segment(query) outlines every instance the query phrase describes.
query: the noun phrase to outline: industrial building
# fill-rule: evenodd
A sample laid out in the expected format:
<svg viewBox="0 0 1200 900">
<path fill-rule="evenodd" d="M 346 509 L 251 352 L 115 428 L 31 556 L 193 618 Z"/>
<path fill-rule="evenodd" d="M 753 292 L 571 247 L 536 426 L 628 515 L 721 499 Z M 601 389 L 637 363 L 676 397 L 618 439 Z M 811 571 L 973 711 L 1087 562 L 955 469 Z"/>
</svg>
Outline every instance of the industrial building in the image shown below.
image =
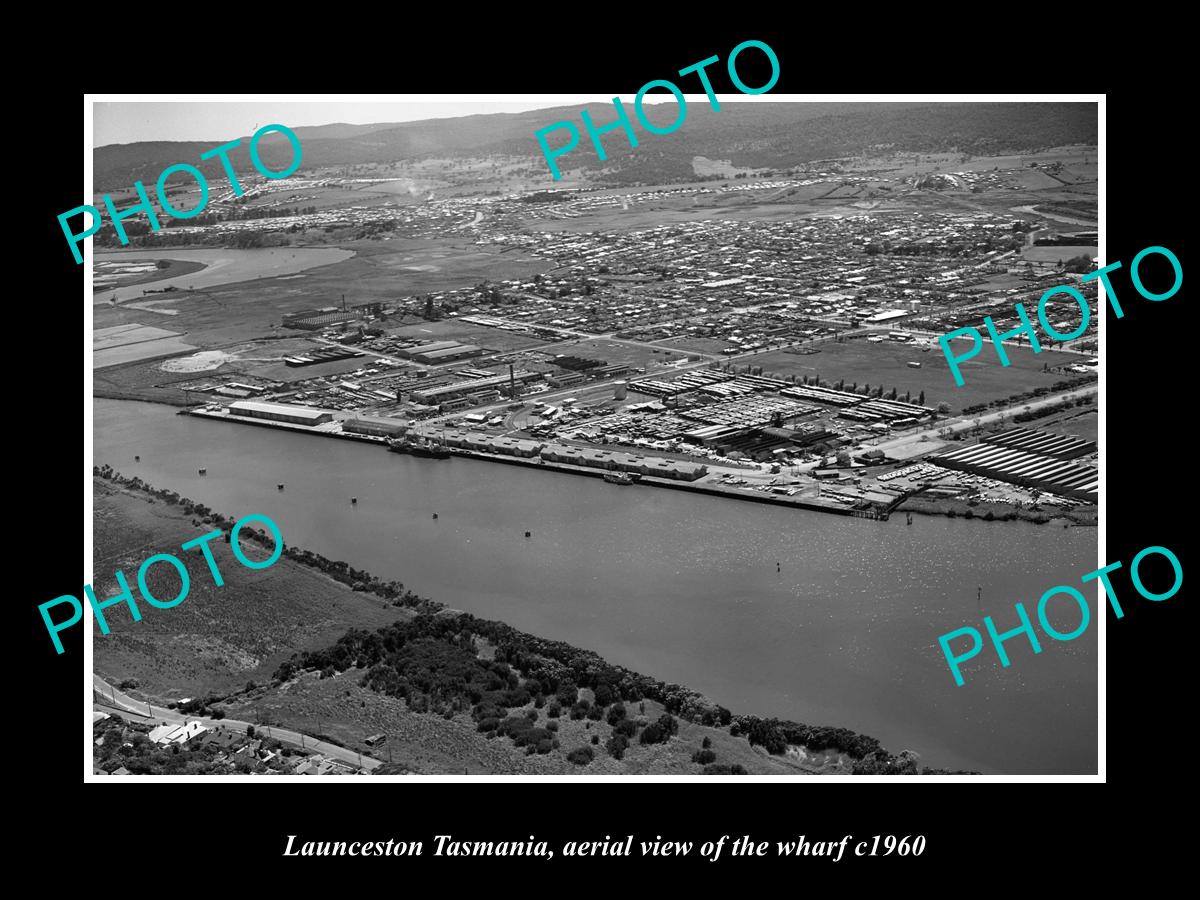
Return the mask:
<svg viewBox="0 0 1200 900">
<path fill-rule="evenodd" d="M 688 481 L 693 481 L 707 474 L 707 467 L 703 464 L 643 456 L 636 454 L 550 443 L 541 450 L 540 456 L 548 461 Z"/>
<path fill-rule="evenodd" d="M 305 310 L 287 314 L 282 317 L 282 327 L 305 330 L 317 330 L 343 322 L 352 321 L 362 316 L 358 310 L 345 310 L 336 306 Z"/>
<path fill-rule="evenodd" d="M 449 340 L 448 341 L 428 342 L 401 349 L 396 352 L 398 356 L 427 364 L 438 364 L 452 362 L 480 355 L 484 353 L 483 349 L 475 345 L 463 344 L 457 341 Z"/>
<path fill-rule="evenodd" d="M 362 352 L 342 347 L 330 347 L 315 350 L 291 356 L 283 357 L 284 364 L 290 367 L 301 367 L 344 359 L 360 357 L 364 355 Z"/>
<path fill-rule="evenodd" d="M 484 350 L 478 346 L 462 344 L 431 351 L 425 351 L 413 353 L 411 358 L 418 362 L 429 364 L 438 364 L 457 361 L 483 354 Z"/>
<path fill-rule="evenodd" d="M 505 374 L 484 378 L 479 378 L 433 386 L 416 390 L 411 393 L 412 400 L 421 404 L 438 405 L 489 389 L 501 390 L 509 383 L 510 375 Z M 512 377 L 519 385 L 542 377 L 537 373 L 525 371 L 514 372 Z"/>
<path fill-rule="evenodd" d="M 400 420 L 384 417 L 361 416 L 345 420 L 342 425 L 343 432 L 381 437 L 398 437 L 407 433 L 408 425 Z"/>
<path fill-rule="evenodd" d="M 946 468 L 968 472 L 997 480 L 1045 491 L 1094 503 L 1098 502 L 1098 472 L 1095 468 L 1052 456 L 1036 454 L 994 443 L 985 442 L 930 457 L 928 461 Z"/>
<path fill-rule="evenodd" d="M 506 436 L 451 430 L 439 435 L 438 441 L 450 447 L 484 453 L 529 458 L 539 457 L 546 461 L 688 481 L 693 481 L 707 474 L 707 467 L 697 463 L 643 456 L 639 454 L 514 438 Z"/>
<path fill-rule="evenodd" d="M 438 439 L 447 446 L 480 452 L 529 458 L 536 457 L 544 446 L 541 442 L 473 432 L 447 431 Z"/>
<path fill-rule="evenodd" d="M 312 426 L 332 421 L 333 412 L 303 406 L 257 401 L 238 401 L 231 404 L 228 408 L 230 414 L 239 416 Z"/>
<path fill-rule="evenodd" d="M 1063 459 L 1075 459 L 1098 451 L 1097 442 L 1071 435 L 1066 435 L 1026 428 L 1017 428 L 981 439 L 986 443 L 996 444 L 1022 450 L 1031 453 Z"/>
</svg>

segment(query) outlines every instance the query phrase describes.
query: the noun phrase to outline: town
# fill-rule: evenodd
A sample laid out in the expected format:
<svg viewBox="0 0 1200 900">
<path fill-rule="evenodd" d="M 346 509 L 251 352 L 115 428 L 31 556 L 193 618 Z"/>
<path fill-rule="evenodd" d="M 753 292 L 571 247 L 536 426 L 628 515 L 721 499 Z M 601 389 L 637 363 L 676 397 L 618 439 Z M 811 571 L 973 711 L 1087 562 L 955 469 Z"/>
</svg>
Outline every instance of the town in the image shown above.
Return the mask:
<svg viewBox="0 0 1200 900">
<path fill-rule="evenodd" d="M 1094 240 L 1094 233 L 1055 230 L 1028 216 L 934 209 L 916 213 L 858 212 L 793 220 L 678 221 L 620 232 L 529 229 L 649 203 L 687 206 L 700 197 L 755 190 L 774 196 L 813 186 L 854 196 L 878 182 L 818 170 L 787 179 L 604 196 L 588 191 L 540 192 L 493 199 L 428 201 L 407 217 L 425 227 L 468 231 L 475 245 L 520 251 L 550 267 L 527 278 L 486 279 L 472 287 L 290 310 L 273 323 L 274 340 L 239 351 L 204 351 L 168 360 L 161 368 L 180 374 L 168 387 L 196 415 L 371 442 L 443 458 L 456 454 L 602 476 L 611 473 L 728 496 L 873 517 L 887 516 L 907 498 L 989 504 L 1007 516 L 1017 509 L 1071 510 L 1096 503 L 1095 440 L 1079 439 L 1051 452 L 1022 446 L 980 466 L 956 454 L 973 437 L 1007 447 L 1031 429 L 1013 427 L 1044 418 L 1089 432 L 1096 377 L 1095 335 L 1053 343 L 1034 360 L 1027 341 L 1011 343 L 1014 366 L 1001 378 L 980 367 L 974 377 L 986 379 L 978 392 L 947 390 L 946 363 L 936 351 L 943 331 L 991 315 L 1004 326 L 1015 319 L 1014 302 L 1039 296 L 1062 279 L 1064 271 L 1031 248 Z M 130 351 L 149 355 L 180 340 L 167 328 L 115 326 L 96 363 L 129 369 Z M 349 211 L 334 212 L 177 228 L 312 227 Z M 1089 261 L 1073 278 L 1093 309 L 1097 295 Z M 161 300 L 126 304 L 161 313 L 177 300 L 167 291 Z M 275 362 L 261 364 L 266 348 L 278 348 Z"/>
</svg>

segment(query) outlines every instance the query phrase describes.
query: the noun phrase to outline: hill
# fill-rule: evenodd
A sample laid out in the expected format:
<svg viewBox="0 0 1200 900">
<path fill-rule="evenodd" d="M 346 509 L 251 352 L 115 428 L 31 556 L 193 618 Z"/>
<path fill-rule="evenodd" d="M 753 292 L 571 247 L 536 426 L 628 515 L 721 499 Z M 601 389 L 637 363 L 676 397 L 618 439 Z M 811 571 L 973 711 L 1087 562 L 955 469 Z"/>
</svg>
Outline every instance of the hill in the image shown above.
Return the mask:
<svg viewBox="0 0 1200 900">
<path fill-rule="evenodd" d="M 1097 142 L 1097 116 L 1094 103 L 724 103 L 718 113 L 706 103 L 692 103 L 681 129 L 669 135 L 652 135 L 638 128 L 639 148 L 631 149 L 619 131 L 604 136 L 609 160 L 601 164 L 582 129 L 579 107 L 561 107 L 522 113 L 478 115 L 395 124 L 355 125 L 339 124 L 295 129 L 303 147 L 303 171 L 444 157 L 513 157 L 543 164 L 534 132 L 560 120 L 574 121 L 582 134 L 579 147 L 562 158 L 564 168 L 583 166 L 599 181 L 657 183 L 692 177 L 692 158 L 728 159 L 737 166 L 783 167 L 871 152 L 936 152 L 952 150 L 979 155 Z M 135 180 L 151 183 L 163 168 L 177 162 L 194 163 L 214 179 L 222 174 L 218 159 L 199 164 L 199 154 L 221 143 L 217 142 L 145 142 L 103 146 L 94 151 L 94 178 L 96 191 L 127 190 Z M 282 135 L 270 134 L 260 145 L 265 165 L 281 170 L 291 160 L 291 149 Z M 614 121 L 613 107 L 595 104 L 586 107 L 598 126 Z M 647 105 L 651 120 L 665 124 L 672 116 Z M 248 172 L 245 147 L 248 136 L 234 156 Z M 632 119 L 632 97 L 622 97 Z"/>
</svg>

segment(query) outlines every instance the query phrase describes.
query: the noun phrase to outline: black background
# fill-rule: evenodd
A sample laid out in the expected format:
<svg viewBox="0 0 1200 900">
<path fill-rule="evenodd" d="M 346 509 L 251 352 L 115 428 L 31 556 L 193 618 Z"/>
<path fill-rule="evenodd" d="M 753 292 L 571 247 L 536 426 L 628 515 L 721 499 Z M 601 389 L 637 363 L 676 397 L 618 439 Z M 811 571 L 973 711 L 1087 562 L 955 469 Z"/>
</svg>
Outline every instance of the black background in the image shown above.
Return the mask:
<svg viewBox="0 0 1200 900">
<path fill-rule="evenodd" d="M 149 872 L 164 862 L 162 883 L 250 868 L 263 887 L 310 878 L 314 871 L 371 877 L 416 868 L 454 880 L 469 873 L 517 874 L 527 888 L 577 890 L 584 867 L 622 878 L 635 870 L 773 890 L 807 886 L 848 874 L 887 886 L 905 872 L 934 889 L 979 887 L 1001 874 L 1017 887 L 1024 860 L 1059 860 L 1065 873 L 1135 825 L 1109 819 L 1110 802 L 1143 802 L 1187 770 L 1179 730 L 1190 692 L 1184 675 L 1187 587 L 1162 604 L 1138 598 L 1128 580 L 1128 563 L 1139 550 L 1155 543 L 1172 549 L 1190 573 L 1183 518 L 1191 502 L 1191 397 L 1185 362 L 1197 355 L 1184 319 L 1186 287 L 1169 300 L 1154 304 L 1134 294 L 1127 264 L 1144 246 L 1165 245 L 1187 266 L 1183 230 L 1185 192 L 1191 193 L 1188 148 L 1173 136 L 1180 102 L 1166 81 L 1139 83 L 1130 69 L 1086 76 L 1022 49 L 1002 51 L 895 35 L 852 38 L 802 29 L 713 22 L 668 40 L 623 26 L 585 39 L 566 26 L 555 37 L 512 37 L 502 28 L 468 43 L 407 33 L 312 54 L 261 29 L 249 50 L 195 63 L 195 75 L 179 75 L 173 66 L 121 66 L 29 96 L 25 125 L 38 134 L 20 168 L 9 170 L 22 198 L 9 208 L 8 259 L 31 280 L 10 297 L 10 377 L 25 344 L 42 345 L 8 407 L 11 597 L 19 654 L 9 665 L 9 777 L 26 780 L 37 798 L 19 811 L 44 853 L 90 844 L 102 870 L 133 840 Z M 1107 261 L 1126 263 L 1113 279 L 1127 315 L 1106 320 L 1106 559 L 1126 564 L 1113 578 L 1127 614 L 1120 620 L 1107 613 L 1108 764 L 1106 800 L 1053 784 L 969 788 L 905 779 L 926 792 L 897 795 L 894 783 L 837 784 L 809 778 L 787 783 L 400 783 L 300 789 L 257 790 L 221 785 L 218 793 L 163 782 L 116 796 L 119 787 L 83 785 L 81 773 L 82 626 L 62 635 L 68 652 L 56 657 L 35 607 L 51 597 L 78 592 L 87 578 L 72 534 L 91 468 L 74 436 L 74 417 L 86 393 L 75 319 L 82 278 L 54 217 L 80 203 L 83 91 L 238 92 L 600 92 L 629 99 L 643 83 L 752 39 L 765 40 L 777 52 L 783 74 L 772 92 L 1107 92 Z M 924 834 L 929 847 L 920 859 L 753 858 L 630 860 L 282 859 L 288 833 L 300 840 L 425 840 L 442 833 L 469 840 L 600 839 L 607 835 L 701 841 L 749 834 L 757 841 Z M 745 83 L 763 84 L 752 50 L 738 59 Z M 794 882 L 747 882 L 765 869 L 797 878 Z M 710 68 L 717 92 L 731 92 L 721 65 Z M 596 882 L 597 889 L 635 890 L 641 882 Z M 1170 833 L 1156 822 L 1149 837 L 1153 845 Z M 376 890 L 364 882 L 348 882 L 342 890 Z M 969 877 L 943 882 L 948 869 Z M 1159 590 L 1150 565 L 1143 578 Z M 1154 285 L 1153 259 L 1143 277 Z"/>
</svg>

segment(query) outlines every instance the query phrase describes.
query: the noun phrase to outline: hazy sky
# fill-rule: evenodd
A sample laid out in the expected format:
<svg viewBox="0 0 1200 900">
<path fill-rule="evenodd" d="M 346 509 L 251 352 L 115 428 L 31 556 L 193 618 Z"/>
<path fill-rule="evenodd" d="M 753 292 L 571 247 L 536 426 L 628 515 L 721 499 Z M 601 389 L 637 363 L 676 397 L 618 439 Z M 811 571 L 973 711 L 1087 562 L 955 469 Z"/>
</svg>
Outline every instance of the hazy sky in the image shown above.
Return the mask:
<svg viewBox="0 0 1200 900">
<path fill-rule="evenodd" d="M 588 102 L 611 102 L 611 98 L 598 95 L 532 95 L 514 96 L 495 101 L 464 100 L 445 95 L 428 99 L 410 97 L 394 100 L 298 102 L 282 100 L 188 101 L 181 99 L 136 101 L 123 99 L 93 103 L 93 147 L 142 141 L 223 141 L 250 134 L 263 125 L 275 123 L 292 127 L 340 123 L 363 124 L 407 121 L 478 114 L 528 111 L 546 107 L 582 105 Z"/>
</svg>

